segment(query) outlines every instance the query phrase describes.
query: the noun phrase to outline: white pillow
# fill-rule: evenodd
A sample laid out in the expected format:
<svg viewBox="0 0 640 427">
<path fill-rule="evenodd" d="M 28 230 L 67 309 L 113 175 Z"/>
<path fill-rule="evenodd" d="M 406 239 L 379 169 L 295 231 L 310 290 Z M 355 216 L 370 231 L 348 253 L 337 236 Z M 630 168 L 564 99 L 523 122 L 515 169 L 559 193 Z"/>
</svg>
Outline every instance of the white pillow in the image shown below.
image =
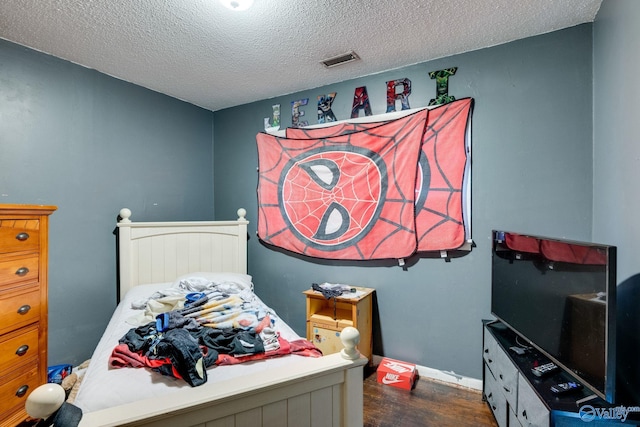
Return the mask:
<svg viewBox="0 0 640 427">
<path fill-rule="evenodd" d="M 252 276 L 240 273 L 222 272 L 196 272 L 192 273 L 188 273 L 177 278 L 173 283 L 173 287 L 179 287 L 180 282 L 192 278 L 201 278 L 216 283 L 234 283 L 244 290 L 253 290 Z"/>
</svg>

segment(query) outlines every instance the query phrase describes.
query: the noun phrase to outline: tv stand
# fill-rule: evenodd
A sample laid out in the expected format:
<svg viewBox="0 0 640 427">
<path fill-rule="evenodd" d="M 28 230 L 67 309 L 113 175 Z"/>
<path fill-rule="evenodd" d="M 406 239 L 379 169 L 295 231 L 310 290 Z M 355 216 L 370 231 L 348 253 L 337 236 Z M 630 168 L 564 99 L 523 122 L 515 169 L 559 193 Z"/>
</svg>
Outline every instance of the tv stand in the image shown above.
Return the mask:
<svg viewBox="0 0 640 427">
<path fill-rule="evenodd" d="M 555 384 L 577 380 L 567 372 L 561 369 L 539 378 L 531 372 L 531 368 L 551 361 L 533 347 L 523 352 L 517 349 L 522 347 L 516 334 L 499 321 L 483 321 L 483 398 L 489 406 L 499 427 L 524 427 L 529 426 L 544 427 L 585 427 L 585 422 L 598 427 L 614 425 L 623 426 L 640 426 L 640 408 L 631 408 L 623 424 L 620 409 L 625 407 L 610 404 L 594 394 L 591 390 L 585 387 L 565 395 L 555 395 L 550 388 Z"/>
</svg>

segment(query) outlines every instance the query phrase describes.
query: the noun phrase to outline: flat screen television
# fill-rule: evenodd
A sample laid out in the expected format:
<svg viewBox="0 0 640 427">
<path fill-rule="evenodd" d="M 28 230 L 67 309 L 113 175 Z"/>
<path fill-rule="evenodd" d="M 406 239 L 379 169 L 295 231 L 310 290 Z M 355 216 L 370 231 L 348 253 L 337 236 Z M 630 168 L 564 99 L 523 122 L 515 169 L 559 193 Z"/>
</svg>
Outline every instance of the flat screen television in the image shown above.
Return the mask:
<svg viewBox="0 0 640 427">
<path fill-rule="evenodd" d="M 504 231 L 493 230 L 492 247 L 491 310 L 493 315 L 519 335 L 524 340 L 574 376 L 597 395 L 609 402 L 614 403 L 615 396 L 616 268 L 616 246 L 565 240 Z"/>
</svg>

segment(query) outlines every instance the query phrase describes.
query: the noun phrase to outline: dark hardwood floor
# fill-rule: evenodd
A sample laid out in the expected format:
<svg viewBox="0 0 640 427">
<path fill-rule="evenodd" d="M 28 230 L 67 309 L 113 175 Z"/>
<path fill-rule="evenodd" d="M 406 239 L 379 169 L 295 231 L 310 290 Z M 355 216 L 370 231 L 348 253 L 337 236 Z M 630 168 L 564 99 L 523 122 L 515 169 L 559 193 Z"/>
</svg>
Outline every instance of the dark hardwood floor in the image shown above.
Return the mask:
<svg viewBox="0 0 640 427">
<path fill-rule="evenodd" d="M 426 378 L 418 378 L 413 390 L 409 391 L 377 383 L 375 368 L 366 368 L 364 375 L 364 427 L 445 427 L 449 426 L 464 427 L 498 427 L 487 405 L 482 399 L 481 392 L 451 385 Z"/>
</svg>

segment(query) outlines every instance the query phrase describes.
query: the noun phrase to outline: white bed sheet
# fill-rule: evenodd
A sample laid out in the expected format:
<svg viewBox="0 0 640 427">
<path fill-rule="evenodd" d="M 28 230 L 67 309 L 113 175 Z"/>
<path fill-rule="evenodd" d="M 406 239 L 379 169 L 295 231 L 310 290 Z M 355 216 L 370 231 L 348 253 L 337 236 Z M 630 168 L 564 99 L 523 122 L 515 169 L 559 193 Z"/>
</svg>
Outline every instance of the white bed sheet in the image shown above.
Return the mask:
<svg viewBox="0 0 640 427">
<path fill-rule="evenodd" d="M 90 364 L 85 373 L 74 404 L 87 413 L 140 400 L 176 393 L 185 388 L 192 388 L 186 381 L 161 375 L 146 368 L 132 368 L 110 369 L 108 362 L 112 351 L 119 341 L 133 326 L 125 321 L 140 311 L 131 308 L 131 302 L 143 299 L 158 291 L 171 288 L 172 282 L 137 286 L 128 292 L 124 299 L 117 307 L 109 323 L 92 356 Z M 290 358 L 298 358 L 303 356 L 287 355 L 281 357 L 225 366 L 214 366 L 207 370 L 207 383 L 201 386 L 211 387 L 218 382 L 252 374 L 291 363 Z M 302 338 L 276 315 L 274 328 L 285 339 L 291 341 Z"/>
</svg>

